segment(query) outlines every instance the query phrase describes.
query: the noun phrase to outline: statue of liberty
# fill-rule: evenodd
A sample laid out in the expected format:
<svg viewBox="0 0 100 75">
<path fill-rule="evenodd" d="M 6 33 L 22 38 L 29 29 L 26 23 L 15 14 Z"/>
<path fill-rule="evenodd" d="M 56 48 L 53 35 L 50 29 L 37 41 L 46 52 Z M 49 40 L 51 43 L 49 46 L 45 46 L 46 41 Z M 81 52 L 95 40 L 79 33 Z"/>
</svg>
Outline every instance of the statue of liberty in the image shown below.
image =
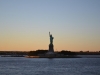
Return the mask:
<svg viewBox="0 0 100 75">
<path fill-rule="evenodd" d="M 51 35 L 49 31 L 50 43 L 51 44 L 53 44 L 53 42 L 54 36 L 53 38 L 52 33 Z"/>
</svg>

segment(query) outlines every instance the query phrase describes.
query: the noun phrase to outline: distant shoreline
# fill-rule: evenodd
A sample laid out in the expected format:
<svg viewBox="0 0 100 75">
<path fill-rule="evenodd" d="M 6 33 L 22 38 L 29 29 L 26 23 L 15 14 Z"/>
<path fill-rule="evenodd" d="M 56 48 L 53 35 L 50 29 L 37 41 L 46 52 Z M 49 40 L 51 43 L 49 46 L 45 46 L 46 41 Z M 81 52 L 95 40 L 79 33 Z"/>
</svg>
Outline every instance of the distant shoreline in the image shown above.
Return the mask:
<svg viewBox="0 0 100 75">
<path fill-rule="evenodd" d="M 100 58 L 100 55 L 79 55 L 75 56 L 65 57 L 45 57 L 33 56 L 26 56 L 26 58 Z"/>
<path fill-rule="evenodd" d="M 82 57 L 76 56 L 26 56 L 26 58 L 80 58 Z"/>
<path fill-rule="evenodd" d="M 21 56 L 17 56 L 5 55 L 0 55 L 0 57 L 19 57 L 32 58 L 100 58 L 100 55 L 78 55 L 74 57 L 75 56 L 70 57 L 72 56 L 68 57 L 45 57 L 33 56 L 26 56 L 28 55 Z"/>
</svg>

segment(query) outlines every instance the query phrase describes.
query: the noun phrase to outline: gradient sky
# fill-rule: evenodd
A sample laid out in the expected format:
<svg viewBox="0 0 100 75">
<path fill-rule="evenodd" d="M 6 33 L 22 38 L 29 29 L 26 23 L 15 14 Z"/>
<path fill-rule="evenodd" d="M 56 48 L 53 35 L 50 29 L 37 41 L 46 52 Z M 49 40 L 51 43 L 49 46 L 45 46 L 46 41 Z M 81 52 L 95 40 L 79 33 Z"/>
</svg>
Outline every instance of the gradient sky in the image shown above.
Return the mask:
<svg viewBox="0 0 100 75">
<path fill-rule="evenodd" d="M 54 49 L 55 51 L 60 50 L 81 51 L 79 50 L 86 51 L 100 51 L 100 0 L 0 0 L 0 50 L 20 50 L 27 51 L 41 49 L 48 49 L 49 41 L 49 31 L 50 31 L 54 38 Z"/>
</svg>

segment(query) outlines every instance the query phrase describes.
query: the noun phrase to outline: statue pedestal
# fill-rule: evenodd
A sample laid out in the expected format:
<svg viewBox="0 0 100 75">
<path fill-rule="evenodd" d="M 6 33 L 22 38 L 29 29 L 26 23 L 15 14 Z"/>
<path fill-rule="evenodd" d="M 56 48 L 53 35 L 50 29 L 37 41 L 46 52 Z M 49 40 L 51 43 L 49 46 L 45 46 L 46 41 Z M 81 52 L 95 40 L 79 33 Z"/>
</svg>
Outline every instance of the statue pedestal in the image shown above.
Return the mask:
<svg viewBox="0 0 100 75">
<path fill-rule="evenodd" d="M 49 49 L 47 53 L 46 52 L 46 57 L 54 57 L 55 55 L 55 53 L 53 48 L 54 48 L 53 44 L 49 44 Z"/>
<path fill-rule="evenodd" d="M 49 44 L 49 52 L 54 52 L 53 45 L 54 44 Z"/>
</svg>

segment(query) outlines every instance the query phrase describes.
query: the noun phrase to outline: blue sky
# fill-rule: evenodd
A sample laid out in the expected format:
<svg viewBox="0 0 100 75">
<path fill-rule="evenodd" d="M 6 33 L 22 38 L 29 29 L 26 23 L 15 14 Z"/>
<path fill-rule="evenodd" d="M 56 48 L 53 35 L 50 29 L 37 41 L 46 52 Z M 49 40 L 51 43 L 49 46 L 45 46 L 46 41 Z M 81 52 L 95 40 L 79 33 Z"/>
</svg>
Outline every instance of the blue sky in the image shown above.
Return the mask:
<svg viewBox="0 0 100 75">
<path fill-rule="evenodd" d="M 48 49 L 49 39 L 48 33 L 51 32 L 54 37 L 54 40 L 55 50 L 63 50 L 61 49 L 77 51 L 78 50 L 89 50 L 91 51 L 100 50 L 100 46 L 99 48 L 100 42 L 100 0 L 0 0 L 0 34 L 1 45 L 0 50 L 27 50 L 44 49 Z M 25 47 L 28 46 L 27 48 Z M 19 43 L 18 41 L 19 39 Z M 12 47 L 13 45 L 13 49 Z"/>
</svg>

